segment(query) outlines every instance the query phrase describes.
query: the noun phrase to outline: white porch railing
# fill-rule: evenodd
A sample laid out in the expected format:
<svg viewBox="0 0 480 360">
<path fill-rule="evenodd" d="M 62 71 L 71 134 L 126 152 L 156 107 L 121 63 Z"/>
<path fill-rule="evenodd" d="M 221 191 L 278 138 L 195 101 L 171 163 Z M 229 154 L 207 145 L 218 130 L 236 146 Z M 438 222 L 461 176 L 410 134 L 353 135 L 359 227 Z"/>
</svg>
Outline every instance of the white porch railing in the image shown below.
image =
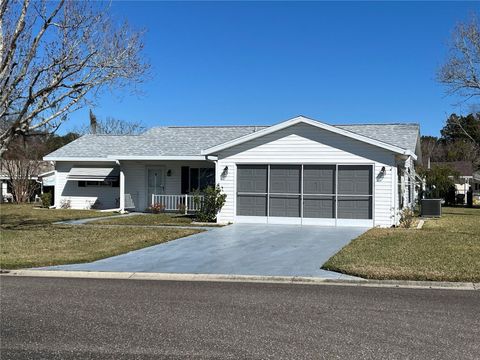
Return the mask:
<svg viewBox="0 0 480 360">
<path fill-rule="evenodd" d="M 195 212 L 200 210 L 200 207 L 203 200 L 203 195 L 198 195 L 199 200 L 198 204 L 195 200 L 196 195 L 162 195 L 152 194 L 151 205 L 163 204 L 165 211 L 177 211 L 181 210 L 186 214 L 189 212 Z"/>
</svg>

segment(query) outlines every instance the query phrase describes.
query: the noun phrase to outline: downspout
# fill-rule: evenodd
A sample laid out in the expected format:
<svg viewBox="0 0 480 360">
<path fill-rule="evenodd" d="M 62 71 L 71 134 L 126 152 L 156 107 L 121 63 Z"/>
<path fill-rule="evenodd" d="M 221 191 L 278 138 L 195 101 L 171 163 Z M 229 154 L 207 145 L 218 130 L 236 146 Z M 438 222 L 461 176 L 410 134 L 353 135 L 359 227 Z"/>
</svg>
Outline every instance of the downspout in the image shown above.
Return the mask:
<svg viewBox="0 0 480 360">
<path fill-rule="evenodd" d="M 116 164 L 120 167 L 119 182 L 119 212 L 124 214 L 125 210 L 125 176 L 123 170 L 123 169 L 119 160 L 115 160 Z"/>
</svg>

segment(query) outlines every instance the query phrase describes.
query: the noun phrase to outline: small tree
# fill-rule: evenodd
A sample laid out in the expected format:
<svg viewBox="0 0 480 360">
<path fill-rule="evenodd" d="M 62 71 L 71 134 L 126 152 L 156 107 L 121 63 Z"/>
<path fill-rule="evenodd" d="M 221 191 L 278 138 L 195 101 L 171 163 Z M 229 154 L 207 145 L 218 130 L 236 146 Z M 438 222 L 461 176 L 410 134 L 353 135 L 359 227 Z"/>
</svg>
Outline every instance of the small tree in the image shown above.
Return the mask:
<svg viewBox="0 0 480 360">
<path fill-rule="evenodd" d="M 35 180 L 39 173 L 42 163 L 40 160 L 45 151 L 45 145 L 41 138 L 31 137 L 25 138 L 17 138 L 9 150 L 5 155 L 5 159 L 1 160 L 2 171 L 8 175 L 10 186 L 12 190 L 13 200 L 18 203 L 23 203 L 29 200 L 40 186 Z"/>
<path fill-rule="evenodd" d="M 431 169 L 421 168 L 418 169 L 418 173 L 426 180 L 426 185 L 427 189 L 426 193 L 428 198 L 446 198 L 451 187 L 455 185 L 454 179 L 458 177 L 459 173 L 450 167 L 449 166 L 433 165 Z"/>
<path fill-rule="evenodd" d="M 9 178 L 9 182 L 12 189 L 13 200 L 18 203 L 23 203 L 28 202 L 35 192 L 39 187 L 39 184 L 32 178 L 38 175 L 40 161 L 21 158 L 23 159 L 2 160 L 2 166 L 4 167 Z"/>
<path fill-rule="evenodd" d="M 202 222 L 215 222 L 217 215 L 225 204 L 227 194 L 223 193 L 222 188 L 218 185 L 214 186 L 208 186 L 203 192 L 203 200 L 200 204 L 200 199 L 197 195 L 195 198 L 195 202 L 200 205 L 200 209 L 196 215 L 198 220 Z"/>
</svg>

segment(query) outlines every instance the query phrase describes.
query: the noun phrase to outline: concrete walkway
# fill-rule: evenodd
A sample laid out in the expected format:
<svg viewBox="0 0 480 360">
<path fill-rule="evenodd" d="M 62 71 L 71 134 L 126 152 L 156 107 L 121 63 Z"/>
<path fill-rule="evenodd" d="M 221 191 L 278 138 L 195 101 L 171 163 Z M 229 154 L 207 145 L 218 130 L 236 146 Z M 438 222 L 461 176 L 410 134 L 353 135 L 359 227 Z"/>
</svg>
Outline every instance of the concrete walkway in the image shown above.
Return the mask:
<svg viewBox="0 0 480 360">
<path fill-rule="evenodd" d="M 234 224 L 154 246 L 86 264 L 63 265 L 43 268 L 49 270 L 66 270 L 132 272 L 215 274 L 289 276 L 308 276 L 335 279 L 352 279 L 352 277 L 333 272 L 322 270 L 321 266 L 334 254 L 353 239 L 362 234 L 367 228 L 328 227 L 285 225 Z"/>
<path fill-rule="evenodd" d="M 66 220 L 55 222 L 54 224 L 78 225 L 82 225 L 100 220 L 106 220 L 125 217 L 138 216 L 145 215 L 142 213 L 138 213 L 135 212 L 131 213 L 121 214 L 115 215 L 99 217 L 85 218 L 80 219 Z"/>
</svg>

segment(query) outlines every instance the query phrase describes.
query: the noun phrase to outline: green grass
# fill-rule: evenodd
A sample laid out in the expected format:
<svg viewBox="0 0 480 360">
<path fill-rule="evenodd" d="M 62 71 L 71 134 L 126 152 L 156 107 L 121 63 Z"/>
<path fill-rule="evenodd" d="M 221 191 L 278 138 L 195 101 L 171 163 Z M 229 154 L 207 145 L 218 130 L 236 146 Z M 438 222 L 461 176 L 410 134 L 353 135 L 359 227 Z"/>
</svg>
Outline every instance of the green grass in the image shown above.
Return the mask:
<svg viewBox="0 0 480 360">
<path fill-rule="evenodd" d="M 439 219 L 427 220 L 422 230 L 412 229 L 394 228 L 386 229 L 376 228 L 370 230 L 353 241 L 326 262 L 322 268 L 371 279 L 433 280 L 438 281 L 480 281 L 480 209 L 454 208 L 443 208 L 443 216 Z"/>
<path fill-rule="evenodd" d="M 197 224 L 193 222 L 195 220 L 190 216 L 183 215 L 177 214 L 162 213 L 158 214 L 146 214 L 129 216 L 125 217 L 121 217 L 109 219 L 99 220 L 89 223 L 93 225 L 99 224 L 104 225 L 136 225 L 151 226 L 170 225 L 183 226 L 204 226 L 204 224 Z M 208 226 L 218 226 L 218 224 L 214 223 L 209 223 Z"/>
<path fill-rule="evenodd" d="M 136 228 L 125 226 L 110 228 L 99 226 L 87 226 L 53 225 L 52 222 L 64 220 L 103 216 L 108 216 L 112 213 L 102 213 L 94 211 L 72 210 L 35 209 L 30 205 L 13 205 L 1 204 L 0 209 L 0 268 L 7 269 L 46 266 L 63 264 L 88 262 L 165 242 L 199 232 L 198 230 L 184 229 L 169 229 Z"/>
</svg>

